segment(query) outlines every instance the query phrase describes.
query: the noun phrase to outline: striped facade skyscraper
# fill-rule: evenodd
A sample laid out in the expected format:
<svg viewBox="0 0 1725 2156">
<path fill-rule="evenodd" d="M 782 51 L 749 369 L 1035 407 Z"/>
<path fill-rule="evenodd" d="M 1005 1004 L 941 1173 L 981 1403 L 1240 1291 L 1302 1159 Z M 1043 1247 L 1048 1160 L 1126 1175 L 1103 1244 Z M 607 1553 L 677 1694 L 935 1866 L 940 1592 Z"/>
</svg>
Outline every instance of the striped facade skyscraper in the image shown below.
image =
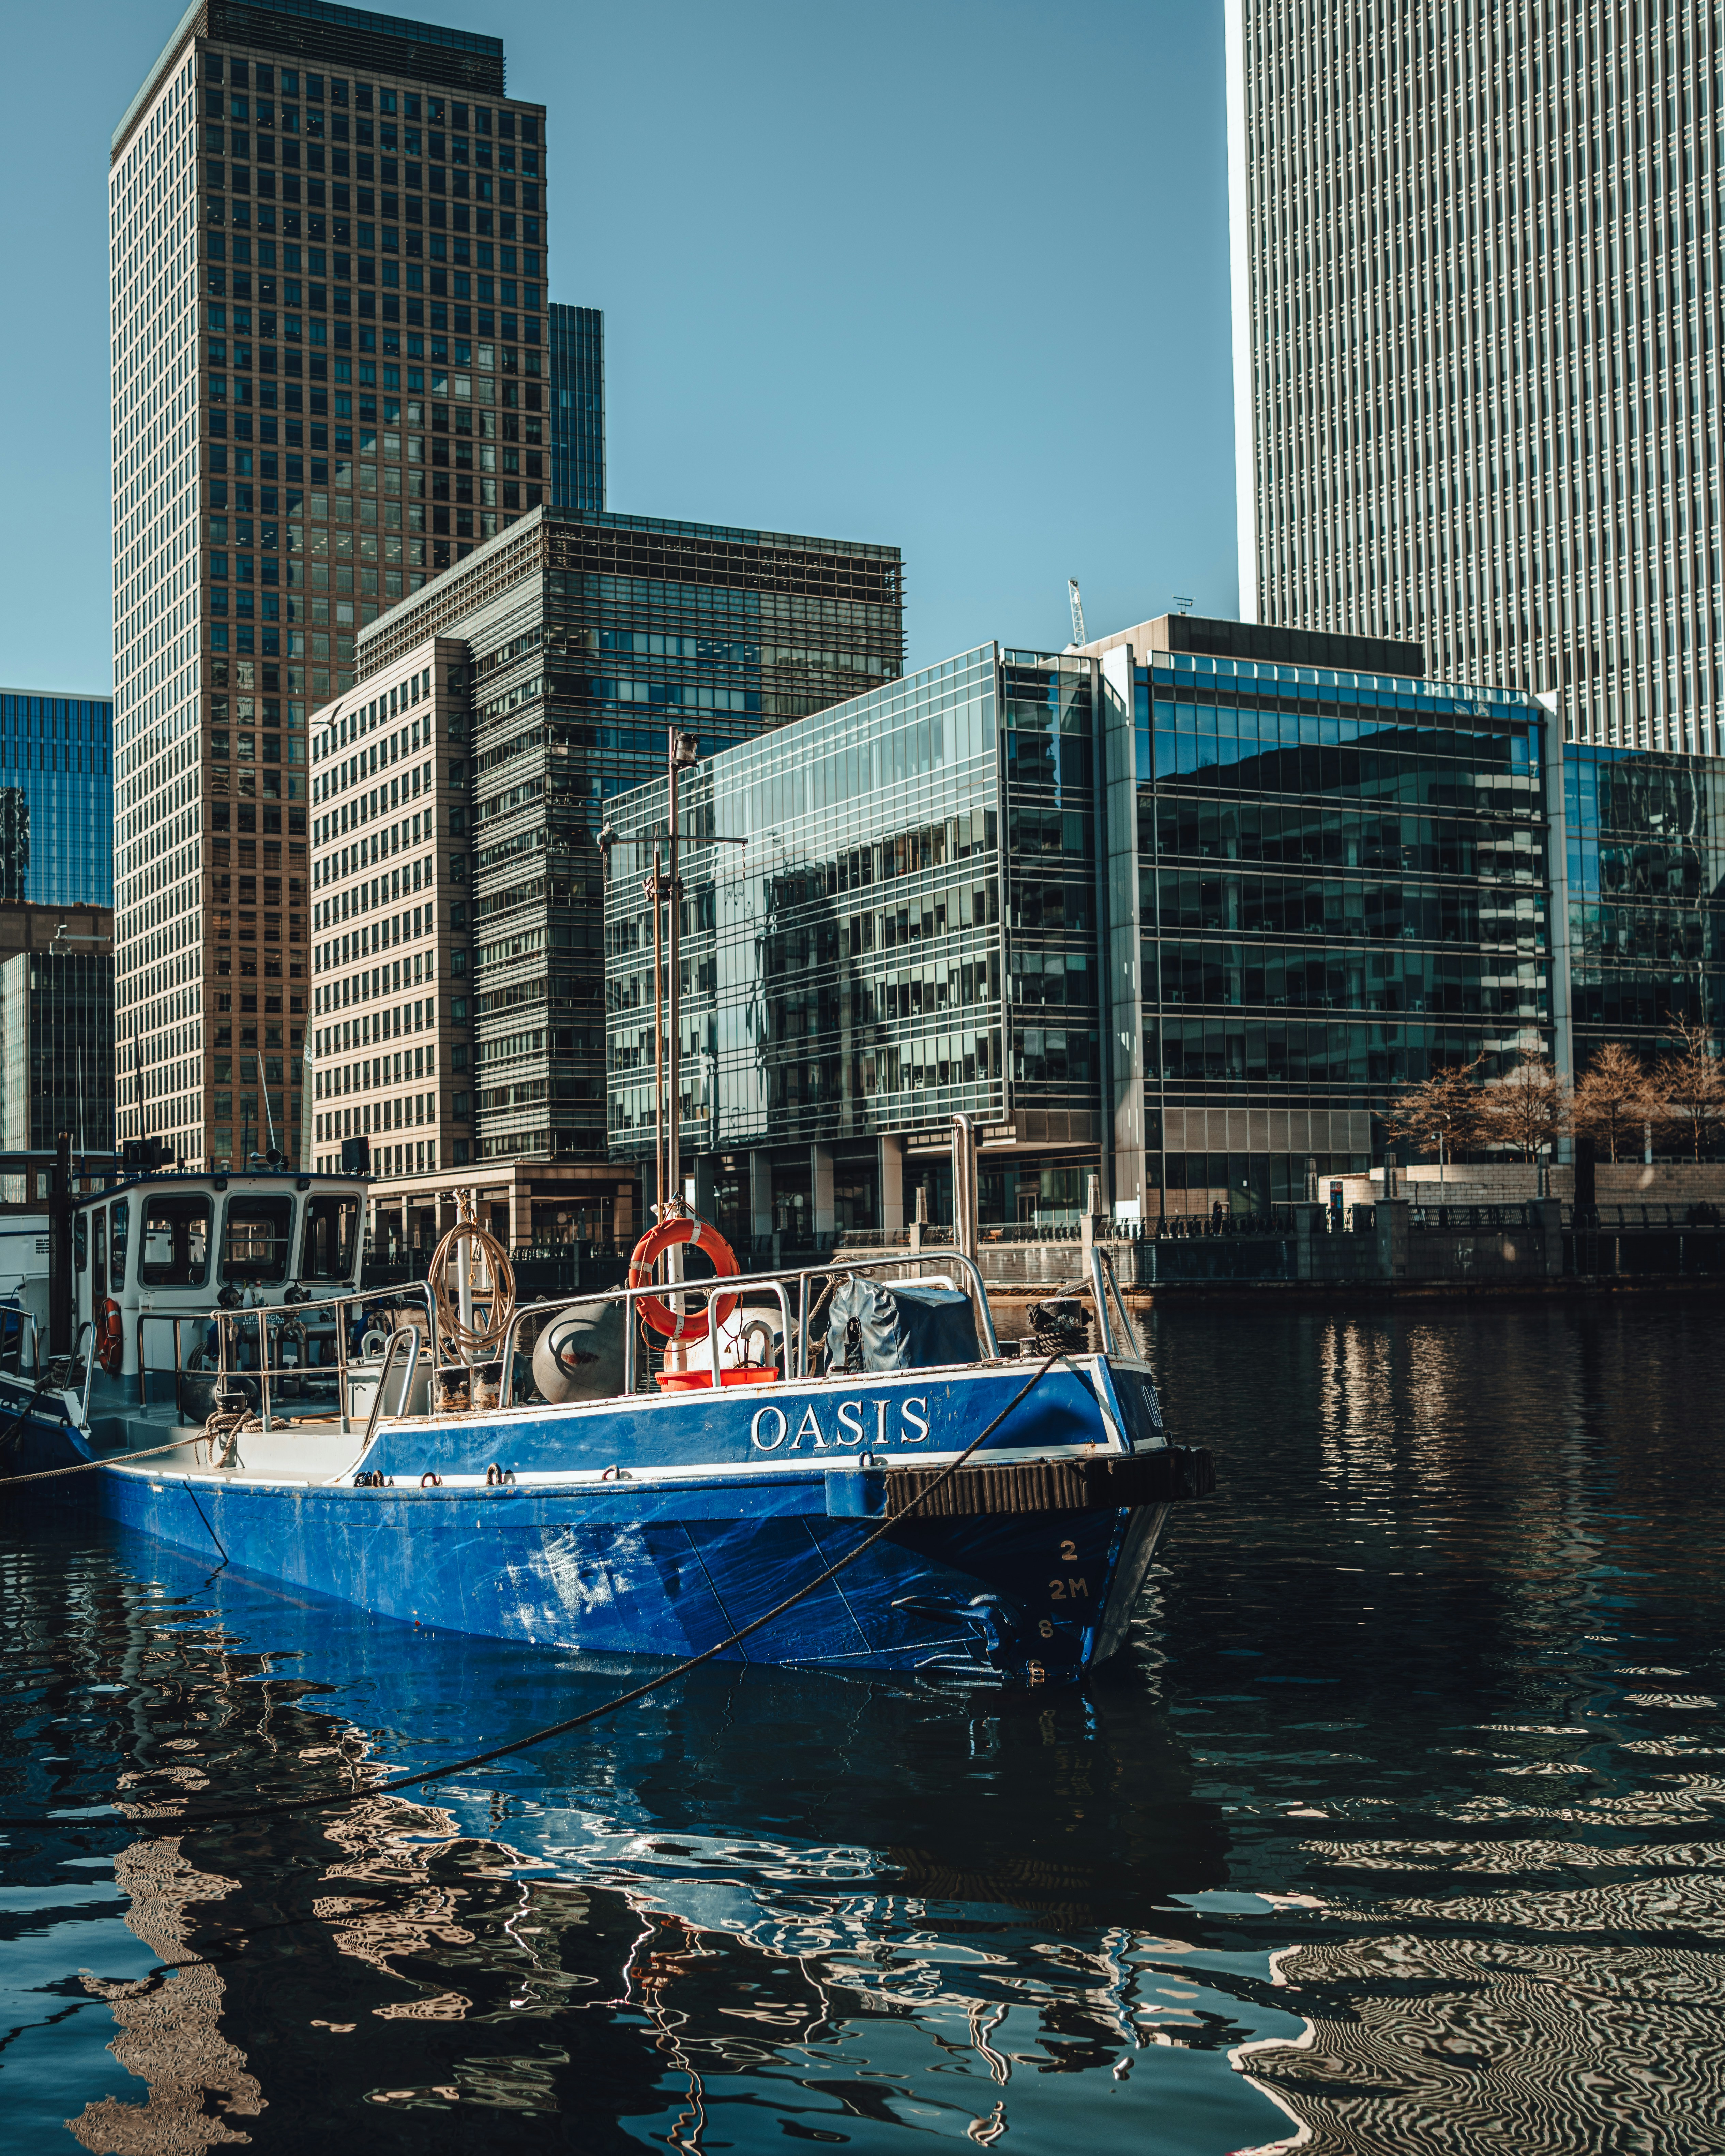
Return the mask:
<svg viewBox="0 0 1725 2156">
<path fill-rule="evenodd" d="M 1722 22 L 1710 7 L 1468 1 L 1409 9 L 1354 0 L 1318 9 L 1286 0 L 1226 0 L 1240 613 L 1267 624 L 1420 640 L 1436 675 L 1555 693 L 1572 738 L 1629 747 L 1725 750 L 1719 481 Z"/>
</svg>

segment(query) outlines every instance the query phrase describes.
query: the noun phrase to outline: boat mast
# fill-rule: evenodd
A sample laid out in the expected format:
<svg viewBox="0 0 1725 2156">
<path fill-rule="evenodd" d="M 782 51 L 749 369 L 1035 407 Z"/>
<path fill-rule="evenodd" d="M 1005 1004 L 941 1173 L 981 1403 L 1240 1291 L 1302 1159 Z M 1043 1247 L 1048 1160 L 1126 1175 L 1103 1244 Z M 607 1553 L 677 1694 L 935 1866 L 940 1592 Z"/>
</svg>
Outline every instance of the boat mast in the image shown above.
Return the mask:
<svg viewBox="0 0 1725 2156">
<path fill-rule="evenodd" d="M 680 960 L 681 880 L 680 876 L 679 772 L 692 768 L 699 759 L 698 737 L 668 726 L 668 873 L 664 880 L 668 911 L 665 955 L 669 977 L 667 991 L 669 1042 L 668 1071 L 661 1068 L 659 1116 L 664 1133 L 659 1214 L 660 1220 L 686 1212 L 680 1164 Z M 655 903 L 655 950 L 658 915 Z"/>
<path fill-rule="evenodd" d="M 680 1135 L 680 1032 L 679 961 L 680 894 L 679 871 L 678 787 L 680 733 L 674 725 L 668 727 L 668 808 L 669 852 L 667 953 L 669 969 L 669 1119 L 666 1129 L 665 1185 L 661 1193 L 661 1219 L 666 1217 L 665 1204 L 675 1214 L 682 1210 Z"/>
<path fill-rule="evenodd" d="M 655 1101 L 655 1194 L 653 1214 L 661 1222 L 665 1217 L 666 1162 L 665 1157 L 664 981 L 662 925 L 662 882 L 657 841 L 654 844 L 652 870 L 644 886 L 652 905 L 654 954 Z"/>
<path fill-rule="evenodd" d="M 270 1104 L 263 1059 L 260 1054 L 254 1057 L 260 1092 L 268 1123 L 270 1146 L 272 1155 L 279 1151 L 273 1124 L 273 1113 Z"/>
</svg>

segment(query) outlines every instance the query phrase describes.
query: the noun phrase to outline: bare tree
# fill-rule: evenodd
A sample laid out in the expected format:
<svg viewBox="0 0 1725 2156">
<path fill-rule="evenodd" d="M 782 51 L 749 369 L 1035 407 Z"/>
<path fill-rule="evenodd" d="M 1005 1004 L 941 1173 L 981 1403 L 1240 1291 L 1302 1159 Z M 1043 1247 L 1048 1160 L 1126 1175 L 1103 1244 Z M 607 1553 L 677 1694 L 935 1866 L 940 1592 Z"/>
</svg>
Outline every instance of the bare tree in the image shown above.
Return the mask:
<svg viewBox="0 0 1725 2156">
<path fill-rule="evenodd" d="M 1543 1147 L 1553 1146 L 1568 1128 L 1570 1111 L 1569 1089 L 1542 1049 L 1522 1049 L 1512 1070 L 1482 1089 L 1480 1110 L 1481 1134 L 1487 1143 L 1514 1147 L 1526 1161 L 1532 1161 Z"/>
<path fill-rule="evenodd" d="M 1598 1050 L 1574 1091 L 1573 1123 L 1577 1133 L 1591 1137 L 1615 1164 L 1620 1158 L 1620 1146 L 1633 1151 L 1646 1120 L 1661 1116 L 1661 1105 L 1652 1093 L 1647 1072 L 1634 1052 L 1621 1043 L 1609 1042 Z"/>
<path fill-rule="evenodd" d="M 1652 1075 L 1652 1092 L 1663 1111 L 1660 1118 L 1692 1151 L 1693 1159 L 1699 1163 L 1707 1143 L 1725 1117 L 1725 1072 L 1714 1050 L 1712 1029 L 1702 1023 L 1669 1019 L 1667 1023 L 1677 1045 L 1660 1057 Z"/>
<path fill-rule="evenodd" d="M 1480 1127 L 1481 1088 L 1477 1075 L 1486 1060 L 1483 1054 L 1462 1065 L 1440 1067 L 1425 1080 L 1404 1086 L 1385 1116 L 1386 1127 L 1393 1139 L 1421 1147 L 1436 1144 L 1441 1173 L 1445 1162 L 1476 1137 Z"/>
</svg>

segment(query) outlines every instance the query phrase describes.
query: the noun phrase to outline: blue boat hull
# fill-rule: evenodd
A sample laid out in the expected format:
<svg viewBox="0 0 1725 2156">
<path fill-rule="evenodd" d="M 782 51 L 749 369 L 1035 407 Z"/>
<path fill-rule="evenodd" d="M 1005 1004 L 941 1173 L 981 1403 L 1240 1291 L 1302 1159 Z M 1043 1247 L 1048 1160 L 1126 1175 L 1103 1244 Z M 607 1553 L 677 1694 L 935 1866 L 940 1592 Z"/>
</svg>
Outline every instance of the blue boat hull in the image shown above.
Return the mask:
<svg viewBox="0 0 1725 2156">
<path fill-rule="evenodd" d="M 36 1486 L 45 1493 L 90 1494 L 121 1524 L 209 1558 L 419 1625 L 567 1650 L 681 1656 L 707 1650 L 760 1617 L 877 1532 L 852 1430 L 876 1441 L 870 1463 L 938 1467 L 1014 1396 L 1025 1373 L 999 1369 L 827 1385 L 627 1401 L 597 1408 L 383 1425 L 362 1464 L 384 1486 L 201 1471 L 174 1455 Z M 854 1563 L 741 1645 L 725 1650 L 726 1659 L 1044 1681 L 1073 1676 L 1119 1645 L 1168 1515 L 1166 1504 L 898 1520 Z M 976 1456 L 991 1464 L 1128 1453 L 1162 1441 L 1153 1394 L 1135 1373 L 1056 1372 Z M 79 1433 L 36 1416 L 12 1465 L 17 1472 L 88 1455 Z M 516 1479 L 487 1485 L 490 1468 Z"/>
</svg>

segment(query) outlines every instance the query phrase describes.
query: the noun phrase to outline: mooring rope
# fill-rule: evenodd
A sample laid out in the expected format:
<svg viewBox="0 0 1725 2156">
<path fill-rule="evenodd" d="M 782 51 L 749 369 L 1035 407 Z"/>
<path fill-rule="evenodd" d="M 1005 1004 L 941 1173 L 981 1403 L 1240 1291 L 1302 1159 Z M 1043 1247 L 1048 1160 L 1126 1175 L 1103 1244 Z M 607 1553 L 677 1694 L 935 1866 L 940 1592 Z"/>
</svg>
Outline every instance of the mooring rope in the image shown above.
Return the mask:
<svg viewBox="0 0 1725 2156">
<path fill-rule="evenodd" d="M 201 1431 L 160 1446 L 141 1450 L 132 1450 L 51 1470 L 33 1471 L 26 1475 L 0 1476 L 0 1495 L 26 1484 L 93 1471 L 104 1467 L 125 1466 L 136 1460 L 149 1459 L 205 1441 L 206 1432 Z"/>
<path fill-rule="evenodd" d="M 123 1815 L 126 1825 L 157 1834 L 182 1833 L 208 1826 L 351 1805 L 479 1768 L 582 1728 L 647 1697 L 749 1638 L 837 1576 L 903 1522 L 940 1489 L 1065 1357 L 1063 1351 L 1049 1356 L 1013 1398 L 942 1471 L 896 1515 L 886 1520 L 852 1548 L 767 1612 L 712 1645 L 636 1687 L 578 1714 L 543 1727 L 523 1737 L 451 1761 L 347 1791 L 209 1811 Z"/>
<path fill-rule="evenodd" d="M 262 1424 L 248 1407 L 235 1410 L 213 1409 L 203 1430 L 157 1447 L 122 1452 L 54 1469 L 15 1476 L 0 1476 L 0 1494 L 23 1485 L 92 1471 L 105 1467 L 126 1466 L 207 1441 L 225 1445 L 251 1430 L 262 1430 Z M 19 1426 L 34 1402 L 33 1399 L 18 1417 Z"/>
</svg>

